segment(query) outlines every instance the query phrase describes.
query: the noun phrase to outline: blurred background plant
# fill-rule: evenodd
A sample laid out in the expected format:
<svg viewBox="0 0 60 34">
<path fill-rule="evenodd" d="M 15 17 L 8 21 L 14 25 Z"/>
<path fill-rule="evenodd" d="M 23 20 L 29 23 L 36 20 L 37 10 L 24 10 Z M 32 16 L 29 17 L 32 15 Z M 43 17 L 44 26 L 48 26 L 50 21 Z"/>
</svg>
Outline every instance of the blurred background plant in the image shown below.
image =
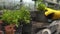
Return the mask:
<svg viewBox="0 0 60 34">
<path fill-rule="evenodd" d="M 37 0 L 36 2 L 36 6 L 37 10 L 44 11 L 46 6 L 43 2 L 43 0 Z"/>
</svg>

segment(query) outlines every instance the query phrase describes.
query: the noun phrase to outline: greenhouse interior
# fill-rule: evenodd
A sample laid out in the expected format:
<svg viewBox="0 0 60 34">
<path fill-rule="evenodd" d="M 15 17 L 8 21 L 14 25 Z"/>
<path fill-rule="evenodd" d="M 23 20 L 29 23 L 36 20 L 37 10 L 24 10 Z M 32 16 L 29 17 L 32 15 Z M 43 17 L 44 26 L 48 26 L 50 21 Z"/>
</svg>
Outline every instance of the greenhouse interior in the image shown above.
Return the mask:
<svg viewBox="0 0 60 34">
<path fill-rule="evenodd" d="M 60 0 L 0 0 L 0 34 L 60 34 Z"/>
</svg>

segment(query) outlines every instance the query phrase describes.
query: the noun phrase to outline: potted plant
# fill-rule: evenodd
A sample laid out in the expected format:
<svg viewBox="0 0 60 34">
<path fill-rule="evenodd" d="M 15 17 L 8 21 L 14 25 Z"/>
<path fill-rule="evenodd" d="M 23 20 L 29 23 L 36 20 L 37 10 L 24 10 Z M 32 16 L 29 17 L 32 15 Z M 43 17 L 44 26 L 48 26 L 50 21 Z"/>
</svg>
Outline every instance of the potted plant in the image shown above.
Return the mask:
<svg viewBox="0 0 60 34">
<path fill-rule="evenodd" d="M 18 26 L 18 14 L 17 13 L 13 11 L 11 13 L 11 10 L 4 10 L 4 12 L 2 16 L 2 19 L 6 24 L 5 28 L 6 34 L 10 34 L 8 33 L 13 34 L 14 34 L 14 30 L 15 32 L 14 28 L 17 24 Z"/>
<path fill-rule="evenodd" d="M 27 27 L 28 29 L 29 25 L 26 24 L 30 24 L 30 20 L 32 19 L 30 18 L 30 13 L 29 10 L 25 6 L 22 6 L 19 10 L 15 10 L 18 15 L 19 18 L 18 19 L 19 19 L 19 25 L 17 29 L 17 31 L 19 33 L 21 32 L 21 28 L 23 30 L 22 32 L 25 32 L 26 30 L 25 30 L 25 27 Z M 27 25 L 27 26 L 24 26 L 24 25 Z M 22 25 L 22 26 L 21 25 Z M 28 27 L 27 26 L 28 26 Z M 29 29 L 28 30 L 29 30 Z"/>
<path fill-rule="evenodd" d="M 31 26 L 32 28 L 30 21 L 31 21 L 31 17 L 30 12 L 26 7 L 21 7 L 20 11 L 22 12 L 20 12 L 22 16 L 21 17 L 21 21 L 23 21 L 23 23 L 22 34 L 31 34 Z"/>
<path fill-rule="evenodd" d="M 19 23 L 23 22 L 23 24 L 27 24 L 30 23 L 30 14 L 29 9 L 28 11 L 26 7 L 22 7 L 18 10 L 4 10 L 4 12 L 2 16 L 2 20 L 5 21 L 6 25 L 7 24 L 5 28 L 6 32 L 6 34 L 10 34 L 8 33 L 12 34 L 14 34 L 14 32 L 12 33 L 12 32 L 14 29 L 14 27 L 19 25 Z M 18 22 L 19 19 L 20 22 Z"/>
<path fill-rule="evenodd" d="M 36 21 L 39 21 L 39 22 L 47 22 L 47 20 L 45 16 L 44 13 L 46 9 L 45 8 L 46 8 L 45 4 L 42 2 L 43 0 L 41 0 L 41 1 L 39 0 L 36 2 L 37 3 L 37 9 L 38 11 L 36 12 Z M 39 1 L 40 1 L 40 2 Z M 46 20 L 45 19 L 46 19 Z"/>
</svg>

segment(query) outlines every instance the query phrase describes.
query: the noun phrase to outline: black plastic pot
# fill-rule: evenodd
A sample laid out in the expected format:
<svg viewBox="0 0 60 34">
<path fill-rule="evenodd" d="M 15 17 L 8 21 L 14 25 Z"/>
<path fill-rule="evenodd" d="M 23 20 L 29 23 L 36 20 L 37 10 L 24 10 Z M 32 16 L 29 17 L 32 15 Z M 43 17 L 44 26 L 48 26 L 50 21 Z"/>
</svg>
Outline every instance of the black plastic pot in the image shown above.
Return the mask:
<svg viewBox="0 0 60 34">
<path fill-rule="evenodd" d="M 22 34 L 22 27 L 24 26 L 21 25 L 19 26 L 17 27 L 19 28 L 15 27 L 16 31 L 15 34 Z"/>
<path fill-rule="evenodd" d="M 16 31 L 15 34 L 22 34 L 22 33 L 23 21 L 19 20 L 18 19 L 19 24 L 18 27 L 15 27 Z"/>
<path fill-rule="evenodd" d="M 22 33 L 23 34 L 31 34 L 32 30 L 31 32 L 32 28 L 32 24 L 30 23 L 28 24 L 23 24 Z"/>
<path fill-rule="evenodd" d="M 23 21 L 21 20 L 18 21 L 20 22 L 18 28 L 16 28 L 16 34 L 31 34 L 32 23 L 31 25 L 31 23 L 27 24 Z"/>
<path fill-rule="evenodd" d="M 45 11 L 37 11 L 36 14 L 36 21 L 43 22 L 48 22 L 48 19 L 45 17 L 44 12 Z"/>
</svg>

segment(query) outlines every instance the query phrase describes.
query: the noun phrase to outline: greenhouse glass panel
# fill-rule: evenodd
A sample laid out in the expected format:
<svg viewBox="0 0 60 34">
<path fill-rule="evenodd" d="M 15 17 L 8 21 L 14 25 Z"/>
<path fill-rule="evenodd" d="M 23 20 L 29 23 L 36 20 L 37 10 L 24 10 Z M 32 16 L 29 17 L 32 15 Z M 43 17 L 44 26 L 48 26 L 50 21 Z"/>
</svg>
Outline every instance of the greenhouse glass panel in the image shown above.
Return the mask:
<svg viewBox="0 0 60 34">
<path fill-rule="evenodd" d="M 0 6 L 2 6 L 4 8 L 15 8 L 20 5 L 20 0 L 0 0 Z"/>
</svg>

